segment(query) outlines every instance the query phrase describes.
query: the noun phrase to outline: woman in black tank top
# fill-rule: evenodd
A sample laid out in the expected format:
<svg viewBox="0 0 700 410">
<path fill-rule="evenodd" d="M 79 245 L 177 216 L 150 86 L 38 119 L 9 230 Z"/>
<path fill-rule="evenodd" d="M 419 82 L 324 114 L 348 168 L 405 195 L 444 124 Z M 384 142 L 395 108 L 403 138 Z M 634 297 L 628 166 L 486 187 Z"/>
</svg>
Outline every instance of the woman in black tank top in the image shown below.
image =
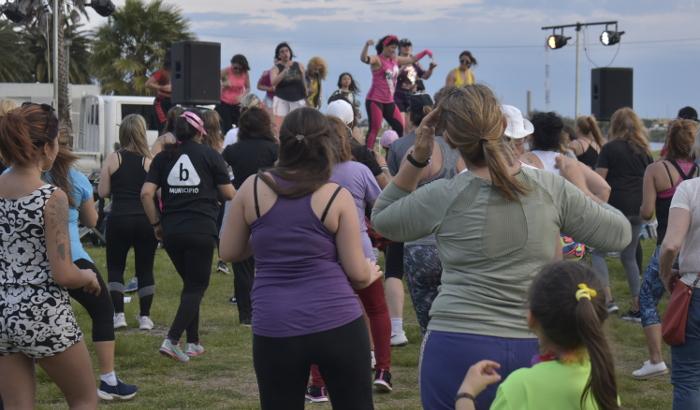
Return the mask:
<svg viewBox="0 0 700 410">
<path fill-rule="evenodd" d="M 576 139 L 569 143 L 569 147 L 574 153 L 579 161 L 585 164 L 591 168 L 595 168 L 599 154 L 604 142 L 601 132 L 594 117 L 592 116 L 583 116 L 576 119 Z"/>
<path fill-rule="evenodd" d="M 106 233 L 106 254 L 108 274 L 108 285 L 115 311 L 114 328 L 128 327 L 124 313 L 124 274 L 127 256 L 130 248 L 134 247 L 135 267 L 135 274 L 138 280 L 138 290 L 140 309 L 138 320 L 140 330 L 149 330 L 153 328 L 153 323 L 150 318 L 150 312 L 154 291 L 153 265 L 157 241 L 143 209 L 140 197 L 141 188 L 145 182 L 146 174 L 151 161 L 151 155 L 146 142 L 146 122 L 140 115 L 133 114 L 123 118 L 119 132 L 119 141 L 122 148 L 108 156 L 102 169 L 98 190 L 100 197 L 111 197 L 111 211 L 107 220 Z"/>
</svg>

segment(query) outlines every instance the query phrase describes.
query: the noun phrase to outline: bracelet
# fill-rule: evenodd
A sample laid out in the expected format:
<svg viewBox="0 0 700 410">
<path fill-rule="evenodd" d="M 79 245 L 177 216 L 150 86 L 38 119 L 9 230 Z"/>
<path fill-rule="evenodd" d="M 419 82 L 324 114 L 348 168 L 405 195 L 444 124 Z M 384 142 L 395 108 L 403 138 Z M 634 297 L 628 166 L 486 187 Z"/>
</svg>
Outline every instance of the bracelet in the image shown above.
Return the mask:
<svg viewBox="0 0 700 410">
<path fill-rule="evenodd" d="M 156 227 L 160 225 L 161 223 L 160 219 L 159 221 L 156 222 L 151 224 L 151 226 L 155 228 Z"/>
<path fill-rule="evenodd" d="M 475 397 L 471 394 L 466 392 L 460 392 L 456 395 L 455 399 L 455 403 L 456 402 L 461 399 L 465 398 L 470 400 L 474 402 L 475 401 Z"/>
<path fill-rule="evenodd" d="M 412 155 L 412 153 L 409 153 L 406 158 L 407 161 L 415 167 L 418 168 L 423 168 L 430 164 L 431 160 L 430 156 L 425 162 L 420 162 L 415 159 Z"/>
</svg>

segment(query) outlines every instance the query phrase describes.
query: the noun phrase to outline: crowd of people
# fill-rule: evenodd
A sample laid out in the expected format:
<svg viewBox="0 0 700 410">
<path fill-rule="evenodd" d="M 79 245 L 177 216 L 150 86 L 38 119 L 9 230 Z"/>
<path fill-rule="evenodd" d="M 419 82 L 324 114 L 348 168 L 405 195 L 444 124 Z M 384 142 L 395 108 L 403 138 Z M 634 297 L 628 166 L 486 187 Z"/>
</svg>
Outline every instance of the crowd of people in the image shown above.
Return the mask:
<svg viewBox="0 0 700 410">
<path fill-rule="evenodd" d="M 91 183 L 75 167 L 76 155 L 59 142 L 62 131 L 52 106 L 28 103 L 18 107 L 5 100 L 0 105 L 0 159 L 7 168 L 0 177 L 0 397 L 7 408 L 34 407 L 34 365 L 40 365 L 61 390 L 71 408 L 96 408 L 98 400 L 128 400 L 137 395 L 138 387 L 124 382 L 115 374 L 115 329 L 129 327 L 124 311 L 124 272 L 132 248 L 139 304 L 138 328 L 146 333 L 155 327 L 150 313 L 156 294 L 154 259 L 160 242 L 182 280 L 180 302 L 158 352 L 181 363 L 206 353 L 199 336 L 202 304 L 215 260 L 222 271 L 232 262 L 239 325 L 251 327 L 253 361 L 262 409 L 303 409 L 306 402 L 330 401 L 334 409 L 373 409 L 373 392 L 392 392 L 392 349 L 421 341 L 408 339 L 403 325 L 404 275 L 422 338 L 419 375 L 421 405 L 427 409 L 617 409 L 623 404 L 603 323 L 620 309 L 611 292 L 606 255 L 618 251 L 632 297 L 623 319 L 642 323 L 650 357 L 631 375 L 639 380 L 669 373 L 662 354 L 662 328 L 657 306 L 665 290 L 691 289 L 683 342 L 672 346 L 673 409 L 700 409 L 700 293 L 691 291 L 698 286 L 700 239 L 699 125 L 696 111 L 686 106 L 670 124 L 660 159 L 654 160 L 643 123 L 631 108 L 619 108 L 612 117 L 605 137 L 594 116 L 576 117 L 573 129 L 554 111 L 526 116 L 515 106 L 500 103 L 490 88 L 474 81 L 475 58 L 468 50 L 459 54 L 459 67 L 449 71 L 443 88 L 429 95 L 423 83 L 437 67 L 430 49 L 413 54 L 411 41 L 391 35 L 366 42 L 359 58 L 371 68 L 371 85 L 365 100 L 368 130 L 362 130 L 358 82 L 343 71 L 323 110 L 323 84 L 329 67 L 320 56 L 301 64 L 286 41 L 275 47 L 273 65 L 256 81 L 262 100 L 251 91 L 249 60 L 237 53 L 221 73 L 221 102 L 213 109 L 171 105 L 168 60 L 145 84 L 157 93 L 154 104 L 162 133 L 149 148 L 144 117 L 134 114 L 121 119 L 118 148 L 104 160 L 96 193 L 111 203 L 106 225 L 106 282 L 80 240 L 79 225 L 95 227 L 98 218 Z M 100 371 L 98 387 L 69 297 L 84 307 L 92 320 L 92 337 Z M 641 265 L 640 229 L 654 215 L 658 223 L 657 246 L 645 271 Z M 431 59 L 427 70 L 418 62 L 427 56 Z"/>
</svg>

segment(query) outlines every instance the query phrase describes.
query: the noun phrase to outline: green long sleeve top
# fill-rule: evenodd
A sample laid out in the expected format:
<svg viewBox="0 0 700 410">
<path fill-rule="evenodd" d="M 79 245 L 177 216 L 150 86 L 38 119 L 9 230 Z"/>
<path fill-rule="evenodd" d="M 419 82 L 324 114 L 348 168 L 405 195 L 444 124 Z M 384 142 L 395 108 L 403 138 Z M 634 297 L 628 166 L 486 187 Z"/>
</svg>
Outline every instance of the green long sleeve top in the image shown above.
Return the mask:
<svg viewBox="0 0 700 410">
<path fill-rule="evenodd" d="M 599 249 L 612 251 L 621 250 L 631 241 L 631 227 L 626 217 L 609 205 L 596 203 L 562 177 L 539 170 L 524 168 L 515 176 L 531 189 L 517 201 L 509 201 L 487 181 L 466 171 L 449 180 L 441 179 L 421 187 L 410 194 L 390 183 L 376 201 L 372 214 L 373 227 L 384 236 L 395 241 L 408 242 L 435 233 L 443 269 L 439 293 L 431 308 L 429 329 L 434 330 L 513 338 L 533 338 L 526 321 L 526 302 L 529 285 L 543 265 L 555 259 L 560 232 L 565 232 L 576 240 Z"/>
</svg>

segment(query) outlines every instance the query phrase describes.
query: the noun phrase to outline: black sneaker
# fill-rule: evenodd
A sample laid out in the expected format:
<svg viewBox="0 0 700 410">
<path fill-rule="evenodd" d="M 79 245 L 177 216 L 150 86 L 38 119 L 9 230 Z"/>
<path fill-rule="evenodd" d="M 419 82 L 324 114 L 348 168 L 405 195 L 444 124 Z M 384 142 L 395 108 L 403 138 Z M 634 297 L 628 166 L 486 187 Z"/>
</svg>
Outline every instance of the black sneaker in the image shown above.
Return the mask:
<svg viewBox="0 0 700 410">
<path fill-rule="evenodd" d="M 118 379 L 117 380 L 118 385 L 112 386 L 103 381 L 101 381 L 100 385 L 97 392 L 100 399 L 110 401 L 117 399 L 122 400 L 128 400 L 133 398 L 137 394 L 138 390 L 136 386 L 127 384 Z"/>
<path fill-rule="evenodd" d="M 314 403 L 320 403 L 329 401 L 327 391 L 325 386 L 320 386 L 308 386 L 306 392 L 305 397 L 307 401 Z"/>
<path fill-rule="evenodd" d="M 630 310 L 629 311 L 621 316 L 621 319 L 624 320 L 639 323 L 641 323 L 641 314 L 639 310 L 636 311 Z"/>
<path fill-rule="evenodd" d="M 230 271 L 226 263 L 222 261 L 218 261 L 217 267 L 217 271 L 222 273 L 223 274 L 227 275 L 230 274 Z"/>
<path fill-rule="evenodd" d="M 391 374 L 389 370 L 382 369 L 378 369 L 375 374 L 375 378 L 373 383 L 375 387 L 378 392 L 387 393 L 392 391 L 393 389 L 391 381 Z"/>
<path fill-rule="evenodd" d="M 616 314 L 619 312 L 619 308 L 617 304 L 616 304 L 614 300 L 613 300 L 609 302 L 608 302 L 606 306 L 607 310 L 609 314 Z"/>
</svg>

